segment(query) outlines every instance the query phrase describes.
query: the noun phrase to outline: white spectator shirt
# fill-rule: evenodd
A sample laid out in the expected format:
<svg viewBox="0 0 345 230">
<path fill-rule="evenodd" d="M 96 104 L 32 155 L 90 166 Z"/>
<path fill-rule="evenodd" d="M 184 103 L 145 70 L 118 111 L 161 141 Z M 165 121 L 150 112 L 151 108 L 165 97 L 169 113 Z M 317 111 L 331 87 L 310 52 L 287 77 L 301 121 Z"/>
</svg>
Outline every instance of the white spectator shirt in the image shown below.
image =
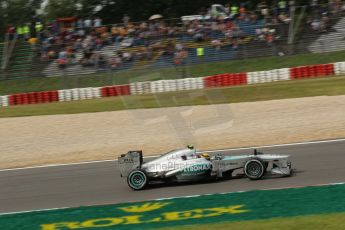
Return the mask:
<svg viewBox="0 0 345 230">
<path fill-rule="evenodd" d="M 85 31 L 83 29 L 79 29 L 81 30 L 78 30 L 78 35 L 82 37 L 85 35 Z"/>
<path fill-rule="evenodd" d="M 67 53 L 65 51 L 61 51 L 60 53 L 59 51 L 59 59 L 66 59 L 67 57 Z"/>
<path fill-rule="evenodd" d="M 77 24 L 78 28 L 83 28 L 84 26 L 83 20 L 79 19 Z"/>
<path fill-rule="evenodd" d="M 128 16 L 124 16 L 123 19 L 124 24 L 128 25 L 127 24 L 129 23 L 130 19 L 130 17 Z"/>
<path fill-rule="evenodd" d="M 87 27 L 92 27 L 92 21 L 90 19 L 86 19 L 84 22 L 84 26 Z"/>
<path fill-rule="evenodd" d="M 175 47 L 177 51 L 178 50 L 182 50 L 183 48 L 182 44 L 178 43 L 177 43 Z"/>
<path fill-rule="evenodd" d="M 94 21 L 94 27 L 98 27 L 102 26 L 102 19 L 96 18 Z"/>
</svg>

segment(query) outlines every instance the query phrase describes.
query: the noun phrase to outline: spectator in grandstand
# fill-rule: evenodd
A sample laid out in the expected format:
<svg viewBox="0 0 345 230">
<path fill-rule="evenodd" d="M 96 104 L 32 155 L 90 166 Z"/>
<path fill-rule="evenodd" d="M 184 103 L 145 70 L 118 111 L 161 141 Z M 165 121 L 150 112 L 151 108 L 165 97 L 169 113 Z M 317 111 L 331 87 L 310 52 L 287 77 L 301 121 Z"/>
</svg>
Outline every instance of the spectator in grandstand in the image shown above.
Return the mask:
<svg viewBox="0 0 345 230">
<path fill-rule="evenodd" d="M 274 36 L 273 31 L 269 31 L 266 35 L 266 39 L 267 43 L 268 46 L 272 46 L 274 41 Z"/>
<path fill-rule="evenodd" d="M 60 51 L 58 55 L 58 59 L 63 59 L 67 61 L 67 53 L 64 49 Z"/>
<path fill-rule="evenodd" d="M 221 47 L 223 46 L 223 42 L 219 39 L 216 39 L 212 40 L 211 44 L 213 45 L 216 51 L 220 51 Z"/>
<path fill-rule="evenodd" d="M 124 63 L 136 60 L 142 61 L 151 60 L 158 53 L 162 53 L 170 62 L 179 63 L 183 63 L 188 55 L 186 44 L 191 41 L 196 42 L 206 42 L 214 46 L 216 50 L 221 50 L 222 47 L 228 44 L 232 44 L 234 49 L 236 49 L 248 32 L 238 25 L 256 24 L 258 19 L 271 17 L 267 2 L 262 0 L 257 7 L 260 10 L 256 13 L 247 10 L 245 4 L 226 6 L 225 16 L 222 15 L 211 20 L 193 20 L 185 22 L 182 26 L 172 25 L 168 25 L 160 20 L 151 21 L 139 23 L 131 23 L 128 15 L 124 15 L 123 19 L 124 25 L 102 26 L 102 18 L 87 18 L 76 20 L 75 25 L 70 28 L 64 28 L 60 27 L 57 21 L 52 22 L 45 28 L 43 28 L 40 40 L 41 47 L 40 51 L 42 60 L 60 59 L 61 53 L 66 52 L 66 66 L 77 62 L 76 57 L 79 52 L 82 57 L 78 62 L 83 66 L 90 66 L 101 69 L 105 66 L 114 69 L 119 69 Z M 278 2 L 277 7 L 281 13 L 276 15 L 276 17 L 280 16 L 279 20 L 285 22 L 288 17 L 287 2 L 283 0 Z M 99 56 L 97 53 L 101 52 L 105 46 L 110 46 L 119 52 L 115 55 L 106 56 L 108 55 Z M 274 41 L 274 33 L 271 39 L 267 39 L 270 35 L 257 29 L 257 37 L 264 42 Z M 228 14 L 235 15 L 234 20 L 228 19 Z M 129 51 L 128 47 L 139 47 L 134 51 Z M 206 10 L 203 10 L 203 14 L 207 14 Z"/>
<path fill-rule="evenodd" d="M 69 64 L 73 64 L 76 63 L 76 55 L 74 50 L 72 46 L 67 46 L 66 51 L 67 59 Z"/>
<path fill-rule="evenodd" d="M 233 40 L 232 43 L 232 48 L 233 50 L 237 50 L 239 45 L 239 44 L 238 40 Z"/>
<path fill-rule="evenodd" d="M 130 17 L 126 14 L 124 15 L 122 20 L 125 27 L 127 27 L 130 21 Z"/>
<path fill-rule="evenodd" d="M 51 47 L 50 43 L 47 43 L 49 42 L 45 40 L 45 42 L 44 40 L 41 44 L 41 50 L 40 52 L 42 56 L 46 56 L 49 51 Z"/>
<path fill-rule="evenodd" d="M 92 66 L 96 65 L 95 64 L 95 59 L 96 57 L 92 49 L 85 49 L 83 53 L 83 56 L 80 61 L 81 65 L 85 67 Z"/>
<path fill-rule="evenodd" d="M 74 51 L 78 51 L 82 49 L 82 39 L 78 38 L 78 40 L 77 38 L 73 45 L 73 47 Z"/>
<path fill-rule="evenodd" d="M 57 55 L 55 51 L 53 50 L 49 50 L 47 54 L 48 60 L 55 60 L 57 57 Z"/>
<path fill-rule="evenodd" d="M 174 58 L 174 63 L 177 67 L 178 66 L 186 64 L 186 59 L 188 56 L 188 51 L 185 49 L 181 49 L 183 50 L 176 51 Z"/>
<path fill-rule="evenodd" d="M 83 28 L 86 28 L 88 31 L 93 25 L 91 24 L 93 24 L 92 20 L 90 18 L 86 18 L 83 23 Z"/>
<path fill-rule="evenodd" d="M 110 63 L 110 67 L 112 70 L 116 70 L 121 67 L 122 63 L 122 60 L 120 56 L 119 55 L 115 55 L 111 57 L 109 63 L 110 61 L 109 65 Z"/>
<path fill-rule="evenodd" d="M 122 58 L 123 62 L 131 62 L 133 59 L 133 57 L 131 53 L 129 52 L 123 52 L 122 54 Z"/>
<path fill-rule="evenodd" d="M 125 37 L 121 43 L 120 46 L 124 48 L 129 47 L 131 47 L 132 46 L 134 42 L 134 38 L 132 37 Z"/>
<path fill-rule="evenodd" d="M 173 41 L 174 40 L 168 40 L 166 45 L 163 50 L 163 55 L 170 57 L 172 57 L 174 55 L 175 45 Z"/>
<path fill-rule="evenodd" d="M 285 23 L 289 23 L 291 20 L 285 12 L 283 12 L 279 14 L 278 17 L 279 22 Z"/>
<path fill-rule="evenodd" d="M 321 23 L 320 20 L 316 19 L 315 19 L 311 22 L 311 26 L 314 31 L 318 31 L 319 32 L 321 27 Z"/>
<path fill-rule="evenodd" d="M 228 36 L 231 40 L 235 39 L 236 40 L 241 39 L 244 35 L 239 26 L 235 25 L 232 30 L 228 32 Z"/>
<path fill-rule="evenodd" d="M 238 17 L 236 17 L 240 20 L 243 20 L 244 19 L 246 15 L 246 10 L 245 5 L 246 4 L 242 3 L 240 5 Z"/>
<path fill-rule="evenodd" d="M 181 43 L 176 43 L 175 48 L 177 51 L 181 51 L 184 47 L 183 46 Z"/>
<path fill-rule="evenodd" d="M 230 17 L 234 19 L 237 18 L 237 17 L 239 13 L 239 9 L 238 5 L 234 4 L 232 4 L 230 8 Z"/>
<path fill-rule="evenodd" d="M 224 11 L 226 15 L 230 15 L 230 4 L 226 4 L 224 7 Z M 200 13 L 201 15 L 203 14 L 201 13 Z"/>
<path fill-rule="evenodd" d="M 151 60 L 152 56 L 152 48 L 148 46 L 144 46 L 146 47 L 142 47 L 139 51 L 138 49 L 137 58 L 140 60 Z"/>
<path fill-rule="evenodd" d="M 16 34 L 16 29 L 14 25 L 12 24 L 10 24 L 7 29 L 7 33 L 9 36 L 9 40 L 13 40 L 14 38 L 15 32 Z"/>
<path fill-rule="evenodd" d="M 96 27 L 101 27 L 102 25 L 102 19 L 98 17 L 94 19 L 93 22 L 93 26 Z"/>
<path fill-rule="evenodd" d="M 205 37 L 203 33 L 201 32 L 203 31 L 196 31 L 193 37 L 194 41 L 199 42 L 203 42 L 205 39 Z"/>
<path fill-rule="evenodd" d="M 257 11 L 261 13 L 259 14 L 263 17 L 261 18 L 265 18 L 268 17 L 269 13 L 268 5 L 267 4 L 265 0 L 262 0 L 257 6 Z"/>
<path fill-rule="evenodd" d="M 59 59 L 57 60 L 58 64 L 58 67 L 61 69 L 65 69 L 67 66 L 67 61 L 64 59 Z"/>
<path fill-rule="evenodd" d="M 99 51 L 100 50 L 103 48 L 103 41 L 100 37 L 96 37 L 92 39 L 94 40 L 94 42 L 95 50 Z"/>
<path fill-rule="evenodd" d="M 83 19 L 78 19 L 77 23 L 76 26 L 77 24 L 77 29 L 81 29 L 84 28 L 84 23 Z"/>
<path fill-rule="evenodd" d="M 325 32 L 327 28 L 329 20 L 328 15 L 327 17 L 327 13 L 323 13 L 321 17 L 321 28 L 322 32 Z"/>
<path fill-rule="evenodd" d="M 311 23 L 310 24 L 312 29 L 317 32 L 322 33 L 320 32 L 325 32 L 327 28 L 328 20 L 327 14 L 325 12 L 320 19 L 318 18 L 313 19 Z"/>
<path fill-rule="evenodd" d="M 342 1 L 340 0 L 330 0 L 328 1 L 329 5 L 329 11 L 333 14 L 339 14 L 343 12 L 344 10 L 344 5 Z"/>
<path fill-rule="evenodd" d="M 105 55 L 101 54 L 99 54 L 97 58 L 97 66 L 99 70 L 104 70 L 109 67 L 108 66 L 108 65 Z"/>
<path fill-rule="evenodd" d="M 279 0 L 277 4 L 278 9 L 278 13 L 281 14 L 286 14 L 288 10 L 288 2 L 284 0 Z"/>
<path fill-rule="evenodd" d="M 34 48 L 38 42 L 38 39 L 36 37 L 32 37 L 28 39 L 28 42 L 31 46 L 32 47 Z"/>
</svg>

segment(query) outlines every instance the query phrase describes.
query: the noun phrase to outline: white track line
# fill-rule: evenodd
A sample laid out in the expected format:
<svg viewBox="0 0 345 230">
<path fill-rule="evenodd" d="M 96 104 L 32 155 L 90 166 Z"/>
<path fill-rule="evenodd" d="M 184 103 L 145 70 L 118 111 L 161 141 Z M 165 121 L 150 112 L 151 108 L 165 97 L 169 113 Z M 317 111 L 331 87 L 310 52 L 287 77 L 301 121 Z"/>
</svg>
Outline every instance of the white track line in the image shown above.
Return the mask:
<svg viewBox="0 0 345 230">
<path fill-rule="evenodd" d="M 59 210 L 66 209 L 75 208 L 73 207 L 60 207 L 62 208 L 58 208 L 42 209 L 34 210 L 22 211 L 14 212 L 4 213 L 0 213 L 0 217 L 3 216 L 8 215 L 19 214 L 30 213 L 35 212 L 48 211 Z M 83 207 L 88 207 L 86 206 L 80 206 Z"/>
<path fill-rule="evenodd" d="M 345 137 L 341 139 L 325 140 L 313 141 L 305 142 L 301 142 L 285 144 L 268 145 L 260 146 L 247 147 L 233 148 L 213 150 L 198 151 L 200 152 L 204 152 L 208 153 L 213 152 L 220 152 L 233 151 L 240 150 L 266 148 L 280 147 L 293 146 L 303 145 L 316 144 L 326 143 L 341 142 L 345 141 Z M 92 161 L 80 162 L 76 163 L 56 164 L 43 165 L 39 166 L 25 167 L 19 168 L 1 169 L 0 172 L 13 171 L 21 170 L 36 169 L 41 168 L 56 167 L 69 166 L 87 164 L 100 163 L 111 162 L 115 162 L 118 160 L 116 159 L 112 160 L 108 160 Z M 146 159 L 158 157 L 161 155 L 151 155 L 153 156 L 149 156 L 143 157 Z"/>
<path fill-rule="evenodd" d="M 296 188 L 297 189 L 311 187 L 319 187 L 337 185 L 344 185 L 345 183 L 345 182 L 340 182 L 336 183 L 322 184 L 311 185 L 292 187 L 280 187 L 264 189 L 254 190 L 248 190 L 231 192 L 227 192 L 210 194 L 206 194 L 190 195 L 175 197 L 160 198 L 148 200 L 149 201 L 158 201 L 175 199 L 186 198 L 190 198 L 203 196 L 220 195 L 224 195 L 238 193 L 243 193 L 251 191 L 262 191 L 279 190 L 292 189 Z M 91 205 L 76 207 L 65 207 L 57 208 L 43 209 L 33 210 L 23 211 L 4 213 L 0 213 L 0 217 L 3 216 L 7 215 L 20 214 L 37 212 L 48 211 L 61 210 L 66 209 L 77 208 L 81 208 L 108 205 L 117 205 L 115 204 L 104 204 L 102 205 Z M 141 201 L 133 202 L 129 201 L 124 203 L 138 203 L 143 202 L 145 201 Z"/>
<path fill-rule="evenodd" d="M 313 141 L 305 142 L 301 142 L 285 144 L 268 145 L 260 146 L 248 147 L 244 147 L 229 149 L 210 150 L 204 151 L 202 152 L 223 152 L 228 151 L 243 150 L 250 149 L 269 148 L 278 147 L 295 146 L 302 145 L 315 144 L 328 143 L 337 142 L 341 142 L 345 141 L 345 138 L 341 139 L 325 140 Z"/>
</svg>

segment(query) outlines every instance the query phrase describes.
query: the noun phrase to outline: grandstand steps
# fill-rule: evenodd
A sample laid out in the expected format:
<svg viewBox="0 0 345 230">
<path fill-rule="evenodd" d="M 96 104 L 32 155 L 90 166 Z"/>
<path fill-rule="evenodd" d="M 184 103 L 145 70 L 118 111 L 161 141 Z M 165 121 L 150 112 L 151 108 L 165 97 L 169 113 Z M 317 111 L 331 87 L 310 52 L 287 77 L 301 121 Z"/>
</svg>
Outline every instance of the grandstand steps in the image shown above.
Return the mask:
<svg viewBox="0 0 345 230">
<path fill-rule="evenodd" d="M 31 77 L 32 64 L 33 60 L 34 53 L 32 47 L 26 42 L 18 40 L 14 49 L 11 57 L 9 61 L 7 69 L 3 73 L 6 78 L 20 78 Z"/>
<path fill-rule="evenodd" d="M 106 56 L 110 57 L 112 56 L 118 51 L 119 47 L 115 45 L 106 45 L 108 46 L 104 46 L 101 50 L 101 53 L 106 55 Z"/>
<path fill-rule="evenodd" d="M 95 68 L 91 67 L 83 67 L 80 65 L 69 66 L 68 68 L 62 69 L 60 69 L 56 64 L 56 67 L 55 67 L 51 69 L 49 68 L 43 71 L 43 74 L 47 77 L 56 77 L 67 76 L 71 76 L 75 75 L 76 76 L 92 74 L 96 73 L 97 71 Z"/>
<path fill-rule="evenodd" d="M 308 48 L 309 52 L 316 53 L 321 53 L 338 51 L 345 50 L 345 17 L 343 17 L 331 28 L 330 32 L 326 33 L 327 34 L 322 34 L 315 40 L 309 44 Z"/>
<path fill-rule="evenodd" d="M 61 69 L 56 61 L 52 61 L 48 66 L 48 67 L 43 70 L 43 75 L 47 77 L 56 77 L 63 76 L 82 75 L 93 74 L 97 72 L 97 69 L 93 67 L 84 67 L 78 64 L 68 66 L 67 68 L 63 69 Z"/>
<path fill-rule="evenodd" d="M 137 61 L 132 67 L 132 69 L 142 69 L 146 67 L 149 67 L 150 66 L 158 60 L 164 52 L 165 51 L 160 51 L 158 52 L 154 52 L 152 58 L 149 60 L 145 60 Z"/>
</svg>

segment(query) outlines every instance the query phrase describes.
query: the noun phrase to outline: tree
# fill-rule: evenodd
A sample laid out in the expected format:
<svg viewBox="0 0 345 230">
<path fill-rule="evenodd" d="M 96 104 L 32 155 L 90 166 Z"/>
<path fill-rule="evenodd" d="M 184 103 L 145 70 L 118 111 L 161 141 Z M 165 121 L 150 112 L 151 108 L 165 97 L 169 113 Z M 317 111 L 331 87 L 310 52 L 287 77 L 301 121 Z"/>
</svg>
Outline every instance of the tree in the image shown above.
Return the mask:
<svg viewBox="0 0 345 230">
<path fill-rule="evenodd" d="M 68 17 L 72 16 L 77 15 L 79 8 L 78 9 L 78 4 L 79 0 L 52 0 L 54 1 L 49 1 L 47 5 L 44 10 L 46 15 L 48 19 L 55 19 L 61 17 Z"/>
<path fill-rule="evenodd" d="M 3 35 L 6 29 L 9 24 L 17 25 L 21 25 L 21 24 L 30 22 L 32 18 L 36 15 L 36 10 L 40 8 L 43 0 L 0 0 L 0 31 L 1 35 Z"/>
<path fill-rule="evenodd" d="M 49 0 L 47 5 L 44 10 L 46 19 L 55 19 L 61 17 L 67 17 L 74 16 L 82 18 L 98 16 L 102 18 L 105 23 L 118 23 L 122 21 L 124 14 L 128 14 L 132 21 L 138 21 L 147 20 L 152 14 L 162 14 L 166 18 L 178 18 L 184 15 L 198 14 L 201 9 L 206 9 L 213 4 L 239 4 L 244 3 L 251 9 L 255 9 L 255 6 L 262 0 L 231 0 L 195 0 L 191 1 L 185 0 Z M 8 24 L 18 25 L 26 22 L 30 22 L 36 11 L 45 0 L 0 0 L 0 33 L 3 33 Z M 311 0 L 296 0 L 295 5 L 307 5 Z M 267 0 L 268 5 L 275 5 L 278 0 Z M 327 2 L 327 0 L 320 0 L 319 3 L 323 2 Z"/>
<path fill-rule="evenodd" d="M 98 11 L 97 10 L 102 8 L 108 5 L 108 1 L 106 0 L 52 0 L 50 1 L 49 1 L 45 9 L 45 13 L 46 13 L 48 19 L 55 19 L 61 17 L 69 17 L 74 16 L 82 18 L 89 17 L 96 15 Z"/>
</svg>

